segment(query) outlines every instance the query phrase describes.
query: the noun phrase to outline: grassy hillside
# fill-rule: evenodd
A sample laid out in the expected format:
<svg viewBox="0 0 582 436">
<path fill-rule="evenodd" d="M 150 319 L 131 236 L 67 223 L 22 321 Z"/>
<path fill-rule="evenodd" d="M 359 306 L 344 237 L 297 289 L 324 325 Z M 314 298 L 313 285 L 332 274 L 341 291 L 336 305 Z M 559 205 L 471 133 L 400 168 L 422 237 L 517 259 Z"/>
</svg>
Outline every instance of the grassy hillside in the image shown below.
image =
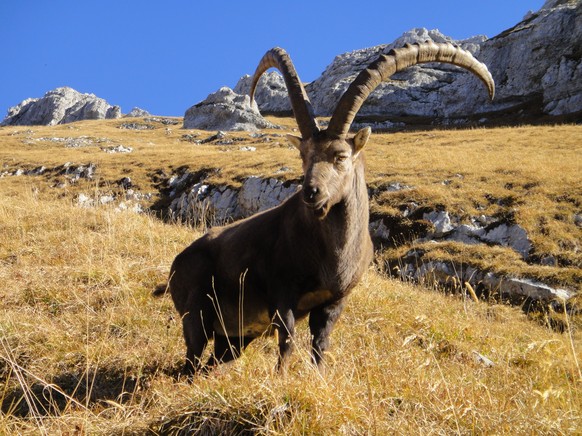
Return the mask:
<svg viewBox="0 0 582 436">
<path fill-rule="evenodd" d="M 157 193 L 156 180 L 183 167 L 209 170 L 210 182 L 235 186 L 250 174 L 295 179 L 301 175 L 298 157 L 274 129 L 258 139 L 247 133 L 229 134 L 232 144 L 195 144 L 189 141 L 209 137 L 209 132 L 186 131 L 154 121 L 150 130 L 120 130 L 119 125 L 139 119 L 74 123 L 62 127 L 0 128 L 0 173 L 46 167 L 40 176 L 7 176 L 0 178 L 0 241 L 0 433 L 47 434 L 70 433 L 107 434 L 160 434 L 198 431 L 271 434 L 411 434 L 420 433 L 573 434 L 582 432 L 582 336 L 574 315 L 561 315 L 567 328 L 560 334 L 527 318 L 519 308 L 440 293 L 388 278 L 374 265 L 354 292 L 332 336 L 332 344 L 323 375 L 309 365 L 308 326 L 300 323 L 291 367 L 285 375 L 275 374 L 276 351 L 272 337 L 256 341 L 239 360 L 191 383 L 176 377 L 184 355 L 181 327 L 169 298 L 154 299 L 149 295 L 156 284 L 164 281 L 173 257 L 200 234 L 187 226 L 165 223 L 150 215 L 116 210 L 117 203 L 88 208 L 77 206 L 76 196 L 123 192 L 117 181 L 129 175 L 136 191 Z M 580 231 L 573 218 L 581 210 L 579 126 L 403 133 L 374 135 L 368 147 L 368 181 L 374 187 L 396 182 L 412 186 L 411 190 L 384 194 L 373 200 L 373 213 L 396 214 L 400 205 L 410 201 L 428 205 L 441 205 L 458 215 L 511 213 L 529 232 L 539 253 L 556 255 L 558 265 L 543 267 L 518 260 L 505 250 L 461 254 L 519 271 L 542 269 L 537 274 L 580 289 Z M 56 170 L 66 162 L 97 165 L 94 179 L 74 182 Z M 48 138 L 77 138 L 85 136 L 85 146 L 72 149 Z M 134 148 L 131 154 L 108 154 L 100 148 L 121 145 Z M 432 255 L 452 256 L 456 247 L 439 247 Z M 245 144 L 258 148 L 254 153 L 239 149 Z M 290 120 L 275 120 L 290 130 Z M 157 198 L 142 199 L 145 208 Z M 487 201 L 512 197 L 512 201 Z M 278 175 L 284 165 L 290 170 Z"/>
</svg>

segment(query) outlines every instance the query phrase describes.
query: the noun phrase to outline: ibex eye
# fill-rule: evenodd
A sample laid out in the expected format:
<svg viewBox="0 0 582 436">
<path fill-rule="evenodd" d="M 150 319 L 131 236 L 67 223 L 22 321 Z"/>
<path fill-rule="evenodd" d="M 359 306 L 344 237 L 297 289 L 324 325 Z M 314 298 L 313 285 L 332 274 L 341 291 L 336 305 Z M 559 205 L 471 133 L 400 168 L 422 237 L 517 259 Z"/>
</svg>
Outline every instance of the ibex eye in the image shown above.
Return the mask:
<svg viewBox="0 0 582 436">
<path fill-rule="evenodd" d="M 347 160 L 348 156 L 344 154 L 338 154 L 340 155 L 335 155 L 335 159 L 334 157 L 335 163 L 341 163 Z"/>
</svg>

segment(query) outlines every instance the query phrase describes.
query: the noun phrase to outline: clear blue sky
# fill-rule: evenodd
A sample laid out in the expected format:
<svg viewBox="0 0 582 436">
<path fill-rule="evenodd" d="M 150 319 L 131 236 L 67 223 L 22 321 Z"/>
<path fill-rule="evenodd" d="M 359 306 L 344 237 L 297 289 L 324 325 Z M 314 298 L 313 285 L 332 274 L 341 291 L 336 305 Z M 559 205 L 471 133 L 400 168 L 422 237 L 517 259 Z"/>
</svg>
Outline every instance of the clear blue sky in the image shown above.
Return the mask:
<svg viewBox="0 0 582 436">
<path fill-rule="evenodd" d="M 127 0 L 68 0 L 0 0 L 0 35 L 2 59 L 0 70 L 0 120 L 4 118 L 8 108 L 29 97 L 41 97 L 47 91 L 60 86 L 69 86 L 85 93 L 93 93 L 113 104 L 120 105 L 124 114 L 136 105 L 158 115 L 183 115 L 185 110 L 222 86 L 234 87 L 240 76 L 252 73 L 264 52 L 274 46 L 280 46 L 290 52 L 302 81 L 311 81 L 318 77 L 338 53 L 391 42 L 404 32 L 415 27 L 435 28 L 458 40 L 482 33 L 491 37 L 519 22 L 528 11 L 541 9 L 544 0 L 490 0 L 486 1 L 444 0 L 391 1 L 387 0 L 359 1 L 327 0 L 267 1 Z"/>
</svg>

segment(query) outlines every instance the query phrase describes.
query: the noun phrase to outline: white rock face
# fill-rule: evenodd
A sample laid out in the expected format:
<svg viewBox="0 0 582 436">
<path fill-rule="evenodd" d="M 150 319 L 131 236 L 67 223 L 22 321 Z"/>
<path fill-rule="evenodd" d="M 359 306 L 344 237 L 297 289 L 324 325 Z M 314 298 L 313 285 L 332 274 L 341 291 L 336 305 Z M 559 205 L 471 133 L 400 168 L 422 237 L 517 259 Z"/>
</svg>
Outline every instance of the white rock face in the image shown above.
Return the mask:
<svg viewBox="0 0 582 436">
<path fill-rule="evenodd" d="M 248 177 L 245 181 L 239 194 L 238 201 L 241 211 L 244 216 L 248 216 L 259 211 L 267 210 L 278 205 L 296 192 L 297 192 L 298 186 L 294 184 L 285 184 L 278 180 L 272 178 L 266 179 L 258 177 Z"/>
<path fill-rule="evenodd" d="M 575 292 L 565 289 L 552 287 L 538 281 L 509 277 L 502 277 L 489 272 L 484 272 L 467 265 L 455 265 L 451 262 L 441 261 L 426 261 L 419 258 L 418 253 L 412 252 L 407 255 L 408 262 L 404 262 L 399 274 L 402 279 L 434 284 L 437 283 L 443 286 L 450 286 L 452 282 L 451 278 L 455 278 L 455 283 L 469 283 L 475 289 L 485 289 L 491 291 L 496 291 L 506 297 L 518 300 L 528 298 L 541 301 L 566 300 L 574 296 Z"/>
<path fill-rule="evenodd" d="M 52 125 L 63 124 L 81 120 L 121 118 L 121 110 L 119 106 L 112 106 L 103 99 L 97 97 L 93 94 L 84 94 L 68 87 L 61 87 L 46 93 L 44 97 L 27 99 L 15 106 L 10 108 L 6 117 L 0 125 Z"/>
<path fill-rule="evenodd" d="M 580 44 L 582 37 L 582 4 L 581 0 L 569 1 L 552 0 L 546 2 L 540 11 L 528 15 L 521 23 L 482 43 L 479 59 L 487 64 L 497 84 L 496 98 L 492 105 L 485 106 L 472 99 L 470 109 L 479 112 L 495 110 L 507 110 L 554 115 L 576 114 L 582 112 L 582 48 Z M 459 113 L 460 107 L 450 104 L 447 112 L 452 114 Z M 458 91 L 471 91 L 466 82 Z"/>
<path fill-rule="evenodd" d="M 404 115 L 437 116 L 438 104 L 446 90 L 447 85 L 454 81 L 452 75 L 458 68 L 439 64 L 429 64 L 421 66 L 415 66 L 393 76 L 391 81 L 382 83 L 370 96 L 360 110 L 359 116 L 387 116 L 399 117 Z M 406 32 L 392 43 L 354 51 L 337 56 L 318 79 L 311 83 L 308 88 L 314 109 L 318 115 L 330 116 L 341 96 L 360 71 L 382 54 L 387 54 L 391 49 L 401 47 L 407 43 L 423 42 L 429 40 L 439 43 L 450 42 L 461 46 L 476 55 L 479 53 L 480 45 L 487 37 L 482 36 L 474 37 L 464 41 L 455 41 L 436 30 L 428 30 L 421 27 Z"/>
<path fill-rule="evenodd" d="M 433 212 L 423 214 L 423 219 L 431 222 L 434 226 L 434 236 L 439 237 L 448 232 L 449 232 L 455 228 L 451 223 L 450 217 L 448 212 L 444 211 L 431 211 Z"/>
<path fill-rule="evenodd" d="M 262 128 L 275 128 L 277 127 L 263 118 L 255 105 L 251 106 L 249 95 L 240 95 L 236 93 L 228 87 L 224 87 L 214 93 L 209 95 L 207 99 L 189 108 L 185 113 L 183 126 L 187 129 L 218 130 L 230 131 L 234 130 L 255 131 Z"/>
<path fill-rule="evenodd" d="M 481 239 L 488 242 L 510 247 L 522 255 L 525 260 L 528 257 L 533 245 L 527 236 L 527 232 L 520 226 L 516 224 L 510 224 L 504 223 L 499 225 L 493 226 L 484 233 L 481 237 Z"/>
</svg>

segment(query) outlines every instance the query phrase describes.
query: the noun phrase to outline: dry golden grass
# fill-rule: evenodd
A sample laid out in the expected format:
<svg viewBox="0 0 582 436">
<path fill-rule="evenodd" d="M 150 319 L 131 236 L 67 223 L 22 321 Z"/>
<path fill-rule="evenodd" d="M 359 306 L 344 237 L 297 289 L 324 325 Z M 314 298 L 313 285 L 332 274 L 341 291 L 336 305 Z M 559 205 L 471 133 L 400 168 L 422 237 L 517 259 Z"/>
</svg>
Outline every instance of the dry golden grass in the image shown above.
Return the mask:
<svg viewBox="0 0 582 436">
<path fill-rule="evenodd" d="M 127 174 L 144 192 L 154 192 L 151 174 L 161 168 L 168 174 L 183 164 L 195 169 L 222 168 L 210 181 L 235 185 L 250 174 L 272 176 L 282 165 L 292 168 L 284 177 L 297 178 L 300 174 L 298 155 L 277 136 L 265 144 L 245 133 L 229 135 L 257 147 L 256 153 L 238 151 L 238 145 L 195 145 L 179 140 L 188 131 L 158 125 L 154 131 L 117 130 L 120 120 L 77 123 L 67 126 L 0 129 L 0 170 L 96 162 L 98 179 L 53 189 L 59 175 L 0 178 L 0 400 L 0 434 L 49 434 L 70 433 L 105 434 L 162 434 L 194 431 L 271 434 L 490 434 L 576 434 L 582 432 L 581 361 L 582 336 L 565 315 L 566 332 L 559 334 L 527 319 L 520 309 L 450 296 L 386 278 L 372 269 L 355 291 L 334 333 L 325 374 L 319 374 L 308 362 L 308 328 L 300 323 L 292 365 L 284 376 L 272 372 L 277 356 L 272 338 L 256 340 L 241 359 L 191 383 L 174 377 L 184 357 L 181 327 L 169 298 L 151 299 L 150 291 L 165 279 L 172 258 L 199 234 L 186 226 L 166 224 L 150 216 L 117 211 L 109 206 L 87 209 L 74 206 L 75 193 L 115 190 L 115 181 Z M 538 238 L 533 242 L 575 260 L 577 251 L 562 241 L 581 242 L 571 215 L 580 212 L 580 126 L 567 126 L 374 135 L 368 149 L 368 178 L 372 187 L 398 181 L 415 189 L 379 198 L 373 207 L 387 210 L 411 199 L 428 205 L 443 204 L 453 213 L 491 213 L 513 209 L 516 219 Z M 107 137 L 114 143 L 134 147 L 134 153 L 114 156 L 100 151 L 98 145 L 73 150 L 44 140 L 23 145 L 24 138 L 84 136 Z M 457 246 L 441 246 L 433 256 L 460 256 L 490 264 L 512 258 L 516 272 L 538 267 L 524 264 L 510 252 L 461 251 Z M 509 207 L 485 202 L 484 194 L 499 198 L 514 194 L 518 202 Z M 572 284 L 580 265 L 570 266 L 574 273 L 558 279 Z M 546 216 L 549 230 L 538 230 L 539 218 Z M 209 132 L 194 132 L 205 138 Z"/>
<path fill-rule="evenodd" d="M 333 335 L 325 373 L 321 376 L 308 362 L 308 330 L 304 322 L 298 327 L 297 349 L 288 373 L 282 376 L 273 372 L 276 354 L 273 340 L 266 338 L 254 342 L 241 359 L 191 383 L 172 377 L 183 358 L 182 332 L 169 298 L 152 299 L 149 292 L 164 279 L 172 257 L 197 235 L 187 227 L 164 224 L 151 217 L 116 211 L 112 208 L 82 209 L 65 200 L 38 200 L 31 191 L 17 197 L 0 194 L 1 245 L 0 252 L 1 303 L 0 398 L 3 404 L 0 419 L 0 433 L 49 434 L 78 432 L 92 434 L 139 433 L 174 433 L 204 429 L 213 432 L 256 432 L 260 434 L 349 434 L 478 433 L 515 434 L 547 433 L 570 434 L 582 431 L 580 355 L 582 340 L 579 330 L 560 335 L 527 320 L 518 309 L 450 297 L 382 277 L 372 270 L 355 291 Z M 29 400 L 9 405 L 26 391 Z M 492 366 L 479 361 L 479 355 L 491 360 Z"/>
</svg>

